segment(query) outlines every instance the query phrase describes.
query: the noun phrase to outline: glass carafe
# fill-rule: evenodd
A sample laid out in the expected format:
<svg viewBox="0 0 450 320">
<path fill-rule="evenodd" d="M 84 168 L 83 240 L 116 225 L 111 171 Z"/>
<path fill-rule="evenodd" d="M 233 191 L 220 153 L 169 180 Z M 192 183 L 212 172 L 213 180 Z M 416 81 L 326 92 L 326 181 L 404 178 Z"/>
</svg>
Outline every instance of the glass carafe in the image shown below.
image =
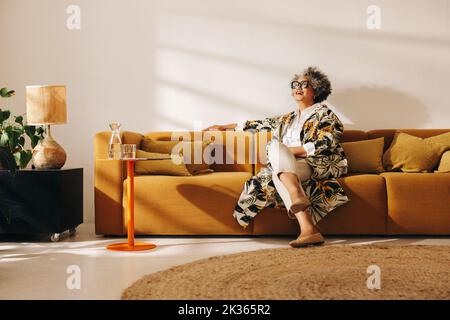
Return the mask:
<svg viewBox="0 0 450 320">
<path fill-rule="evenodd" d="M 120 123 L 112 123 L 108 126 L 110 126 L 112 132 L 111 133 L 111 137 L 109 142 L 108 151 L 108 155 L 109 159 L 121 159 L 121 147 L 122 143 L 120 135 L 120 131 L 121 125 Z"/>
</svg>

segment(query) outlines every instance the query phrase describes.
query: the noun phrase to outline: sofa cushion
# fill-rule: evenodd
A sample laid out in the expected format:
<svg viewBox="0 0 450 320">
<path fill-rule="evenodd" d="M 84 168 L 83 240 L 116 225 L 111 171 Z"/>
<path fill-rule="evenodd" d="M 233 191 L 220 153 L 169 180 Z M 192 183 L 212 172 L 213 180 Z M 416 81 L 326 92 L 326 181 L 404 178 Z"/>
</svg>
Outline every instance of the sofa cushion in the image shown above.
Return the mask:
<svg viewBox="0 0 450 320">
<path fill-rule="evenodd" d="M 384 171 L 382 163 L 383 150 L 384 144 L 384 137 L 374 139 L 351 142 L 345 142 L 340 144 L 344 149 L 345 154 L 348 162 L 349 172 L 370 173 L 379 173 Z"/>
<path fill-rule="evenodd" d="M 244 185 L 245 181 L 251 177 L 251 173 L 245 172 L 216 172 L 212 173 L 186 177 L 180 176 L 161 176 L 155 175 L 135 176 L 135 226 L 136 234 L 163 234 L 184 235 L 207 234 L 251 234 L 252 230 L 251 226 L 245 229 L 240 226 L 232 215 L 234 209 Z M 124 188 L 123 206 L 125 210 L 127 203 L 126 180 L 124 180 Z M 126 226 L 126 215 L 124 210 L 123 220 Z"/>
<path fill-rule="evenodd" d="M 185 165 L 182 157 L 180 156 L 161 153 L 155 153 L 147 152 L 140 150 L 136 150 L 136 158 L 166 158 L 163 160 L 156 160 L 140 161 L 136 161 L 135 168 L 135 174 L 157 174 L 162 175 L 185 176 L 190 176 L 191 174 L 188 170 Z"/>
<path fill-rule="evenodd" d="M 450 234 L 450 173 L 408 173 L 390 172 L 380 174 L 385 178 L 388 197 L 388 215 L 387 230 L 389 234 Z"/>
<path fill-rule="evenodd" d="M 141 145 L 141 149 L 148 152 L 157 153 L 179 155 L 183 156 L 185 166 L 191 174 L 195 174 L 208 172 L 212 172 L 210 165 L 211 162 L 207 148 L 211 141 L 177 141 L 179 140 L 171 141 L 160 141 L 145 137 L 143 138 Z"/>
<path fill-rule="evenodd" d="M 337 179 L 342 186 L 350 199 L 348 203 L 334 210 L 318 223 L 321 232 L 327 235 L 358 234 L 385 234 L 386 230 L 386 211 L 387 205 L 385 183 L 384 178 L 376 174 L 354 174 Z M 299 231 L 298 221 L 288 218 L 286 209 L 265 208 L 255 218 L 253 224 L 253 232 L 258 235 L 283 234 L 298 235 Z"/>
<path fill-rule="evenodd" d="M 338 178 L 339 183 L 342 185 L 350 200 L 348 203 L 336 209 L 327 215 L 319 224 L 320 229 L 326 234 L 385 234 L 386 230 L 386 226 L 387 196 L 384 178 L 378 174 L 355 174 Z"/>
<path fill-rule="evenodd" d="M 445 145 L 439 143 L 435 143 L 427 139 L 424 139 L 401 132 L 397 132 L 394 137 L 390 147 L 383 155 L 383 163 L 387 171 L 393 171 L 400 170 L 404 172 L 430 172 L 438 163 L 442 154 L 447 148 Z"/>
</svg>

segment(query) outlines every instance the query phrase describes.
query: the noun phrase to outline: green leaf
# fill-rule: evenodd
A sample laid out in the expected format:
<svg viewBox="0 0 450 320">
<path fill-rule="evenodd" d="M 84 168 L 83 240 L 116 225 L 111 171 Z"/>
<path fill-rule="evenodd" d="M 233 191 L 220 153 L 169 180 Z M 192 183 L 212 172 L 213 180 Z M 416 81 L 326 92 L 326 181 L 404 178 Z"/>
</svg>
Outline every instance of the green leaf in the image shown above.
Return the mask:
<svg viewBox="0 0 450 320">
<path fill-rule="evenodd" d="M 44 136 L 42 135 L 46 132 L 45 131 L 44 127 L 40 126 L 41 127 L 37 127 L 37 134 L 41 136 L 42 137 Z"/>
<path fill-rule="evenodd" d="M 26 168 L 28 164 L 32 158 L 32 151 L 30 150 L 22 150 L 21 153 L 21 165 L 20 163 L 21 168 Z"/>
<path fill-rule="evenodd" d="M 15 126 L 14 129 L 14 131 L 20 135 L 21 137 L 25 132 L 22 126 L 18 127 L 20 126 Z"/>
<path fill-rule="evenodd" d="M 41 139 L 39 138 L 41 137 L 36 136 L 32 136 L 30 137 L 31 143 L 31 145 L 33 149 L 34 149 Z"/>
<path fill-rule="evenodd" d="M 30 139 L 32 148 L 33 148 L 37 145 L 39 141 L 43 139 L 44 129 L 42 126 L 37 126 L 39 127 L 26 125 L 25 127 L 24 125 L 24 130 L 27 135 Z"/>
<path fill-rule="evenodd" d="M 7 121 L 11 116 L 11 112 L 8 110 L 0 110 L 0 147 L 2 147 L 1 158 L 2 163 L 6 163 L 8 169 L 15 172 L 16 168 L 26 168 L 26 167 L 32 158 L 32 150 L 28 149 L 25 149 L 26 140 L 26 136 L 30 137 L 32 148 L 36 147 L 40 140 L 43 139 L 44 131 L 44 127 L 29 126 L 24 123 L 24 115 L 14 116 L 14 121 L 12 122 Z M 0 93 L 2 97 L 9 97 L 14 95 L 14 91 L 5 88 L 1 88 Z"/>
<path fill-rule="evenodd" d="M 0 91 L 0 96 L 3 97 L 10 97 L 14 95 L 15 93 L 15 91 L 13 90 L 9 90 L 6 88 L 1 88 Z"/>
<path fill-rule="evenodd" d="M 24 129 L 26 133 L 30 138 L 34 135 L 36 131 L 36 127 L 35 126 L 31 126 L 28 125 L 24 126 Z"/>
<path fill-rule="evenodd" d="M 8 135 L 6 131 L 3 131 L 0 137 L 0 146 L 3 147 L 7 147 L 9 144 L 9 139 Z"/>
<path fill-rule="evenodd" d="M 15 152 L 14 151 L 13 156 L 15 160 L 16 164 L 20 163 L 20 160 L 21 156 L 20 151 L 16 151 L 18 152 Z"/>
<path fill-rule="evenodd" d="M 17 173 L 16 172 L 16 167 L 17 165 L 15 160 L 9 149 L 4 147 L 0 147 L 0 162 L 5 169 L 10 171 L 13 174 Z"/>
<path fill-rule="evenodd" d="M 25 143 L 25 139 L 22 135 L 21 137 L 20 135 L 18 145 L 22 148 L 24 147 Z"/>
<path fill-rule="evenodd" d="M 10 111 L 6 110 L 7 111 L 2 111 L 0 108 L 0 125 L 10 117 Z"/>
<path fill-rule="evenodd" d="M 23 125 L 23 117 L 22 116 L 18 116 L 16 117 L 15 118 L 15 122 L 20 124 Z"/>
<path fill-rule="evenodd" d="M 14 128 L 10 126 L 5 129 L 6 133 L 7 133 L 8 137 L 9 146 L 10 150 L 14 150 L 17 147 L 19 138 L 20 136 L 20 132 L 19 132 Z"/>
<path fill-rule="evenodd" d="M 17 165 L 18 163 L 21 169 L 26 168 L 28 164 L 32 157 L 32 152 L 29 150 L 22 150 L 14 153 L 14 157 L 16 161 Z"/>
</svg>

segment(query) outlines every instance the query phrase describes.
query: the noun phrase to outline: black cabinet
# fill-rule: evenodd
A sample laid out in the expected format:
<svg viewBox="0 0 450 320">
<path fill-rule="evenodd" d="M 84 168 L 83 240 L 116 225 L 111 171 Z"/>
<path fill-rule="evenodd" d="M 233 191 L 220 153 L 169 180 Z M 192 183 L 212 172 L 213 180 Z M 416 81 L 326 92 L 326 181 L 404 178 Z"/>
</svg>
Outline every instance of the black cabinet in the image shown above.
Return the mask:
<svg viewBox="0 0 450 320">
<path fill-rule="evenodd" d="M 68 230 L 72 233 L 76 232 L 75 228 L 83 222 L 83 168 L 74 169 L 44 170 L 19 170 L 14 177 L 9 171 L 0 171 L 0 234 L 47 234 L 52 236 L 51 240 L 58 241 L 61 233 Z"/>
</svg>

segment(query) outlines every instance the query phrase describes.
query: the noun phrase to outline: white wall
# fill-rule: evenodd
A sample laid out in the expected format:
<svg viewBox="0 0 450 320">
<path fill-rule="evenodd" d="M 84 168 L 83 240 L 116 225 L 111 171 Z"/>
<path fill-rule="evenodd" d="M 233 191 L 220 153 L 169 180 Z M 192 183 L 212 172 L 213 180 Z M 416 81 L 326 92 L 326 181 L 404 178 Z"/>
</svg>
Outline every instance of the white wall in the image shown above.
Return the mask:
<svg viewBox="0 0 450 320">
<path fill-rule="evenodd" d="M 383 0 L 375 1 L 353 0 L 330 1 L 270 0 L 121 0 L 0 0 L 0 85 L 17 90 L 17 96 L 7 104 L 16 113 L 25 113 L 24 85 L 39 84 L 67 84 L 69 124 L 54 127 L 54 136 L 68 152 L 67 167 L 83 167 L 85 171 L 85 218 L 93 220 L 93 137 L 95 132 L 108 129 L 108 122 L 120 121 L 125 129 L 141 132 L 182 128 L 192 129 L 195 121 L 202 121 L 204 127 L 217 123 L 227 123 L 284 113 L 295 109 L 288 85 L 292 75 L 309 65 L 318 65 L 330 75 L 334 89 L 330 102 L 348 129 L 401 128 L 449 128 L 450 121 L 450 1 L 446 0 Z M 66 9 L 71 3 L 81 7 L 81 30 L 66 29 Z M 366 9 L 371 3 L 381 7 L 381 30 L 368 30 Z"/>
</svg>

